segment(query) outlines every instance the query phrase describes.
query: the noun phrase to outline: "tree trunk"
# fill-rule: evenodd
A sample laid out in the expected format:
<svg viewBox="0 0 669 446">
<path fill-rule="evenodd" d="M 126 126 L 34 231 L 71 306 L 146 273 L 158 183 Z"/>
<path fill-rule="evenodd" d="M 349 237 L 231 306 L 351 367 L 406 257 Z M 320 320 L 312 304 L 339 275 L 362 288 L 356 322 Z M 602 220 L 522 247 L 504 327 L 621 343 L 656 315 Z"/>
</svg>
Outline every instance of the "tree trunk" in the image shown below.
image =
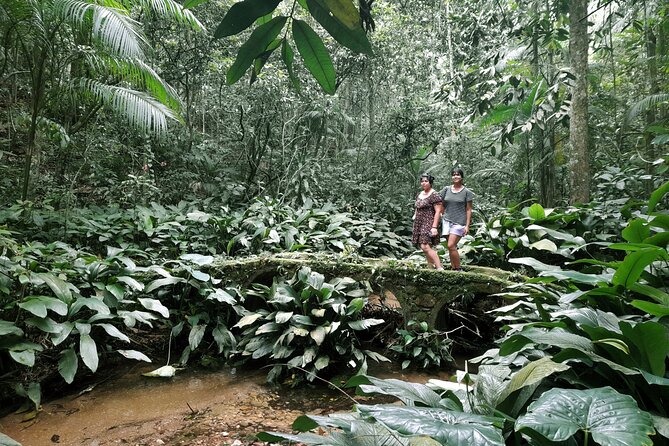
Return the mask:
<svg viewBox="0 0 669 446">
<path fill-rule="evenodd" d="M 33 55 L 32 73 L 31 121 L 29 127 L 25 161 L 24 162 L 23 181 L 21 199 L 23 201 L 27 201 L 30 184 L 33 157 L 36 151 L 37 126 L 42 108 L 42 98 L 44 91 L 44 73 L 47 54 L 46 48 L 42 48 Z"/>
<path fill-rule="evenodd" d="M 649 23 L 649 18 L 646 9 L 646 3 L 644 3 L 645 39 L 646 49 L 647 71 L 648 90 L 650 95 L 657 95 L 660 91 L 658 83 L 657 46 L 656 36 Z M 646 130 L 644 133 L 644 141 L 645 155 L 647 160 L 652 162 L 658 156 L 652 143 L 654 137 L 652 133 Z M 645 117 L 647 129 L 656 123 L 657 117 L 657 108 L 651 105 L 646 112 Z M 652 180 L 646 180 L 645 185 L 646 194 L 650 195 L 654 189 Z M 653 175 L 653 163 L 646 163 L 646 174 Z"/>
<path fill-rule="evenodd" d="M 588 141 L 588 94 L 587 87 L 589 37 L 588 33 L 587 12 L 588 0 L 571 0 L 569 8 L 570 27 L 569 51 L 573 74 L 575 78 L 572 90 L 572 100 L 570 116 L 570 131 L 571 159 L 570 164 L 571 180 L 570 203 L 588 203 L 590 198 L 590 175 Z"/>
</svg>

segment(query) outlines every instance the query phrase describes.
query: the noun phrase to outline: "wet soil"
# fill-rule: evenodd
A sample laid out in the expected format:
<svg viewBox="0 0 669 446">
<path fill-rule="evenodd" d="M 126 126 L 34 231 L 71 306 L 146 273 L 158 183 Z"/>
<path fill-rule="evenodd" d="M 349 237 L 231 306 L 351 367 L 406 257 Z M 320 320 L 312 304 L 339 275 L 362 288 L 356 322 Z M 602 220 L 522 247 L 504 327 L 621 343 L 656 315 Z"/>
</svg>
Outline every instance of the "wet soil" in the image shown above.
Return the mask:
<svg viewBox="0 0 669 446">
<path fill-rule="evenodd" d="M 299 416 L 306 413 L 323 415 L 338 411 L 349 411 L 355 401 L 368 403 L 377 401 L 345 393 L 325 384 L 308 385 L 292 388 L 269 386 L 265 381 L 267 370 L 229 369 L 213 372 L 198 370 L 182 370 L 169 379 L 144 377 L 140 374 L 158 367 L 150 365 L 123 370 L 78 394 L 59 398 L 43 403 L 41 412 L 33 420 L 24 420 L 22 414 L 12 414 L 0 419 L 0 431 L 26 446 L 78 445 L 95 446 L 120 445 L 151 446 L 156 445 L 184 445 L 203 446 L 267 444 L 254 439 L 257 432 L 268 431 L 290 432 L 292 422 Z M 369 372 L 375 376 L 425 383 L 430 378 L 448 379 L 447 373 L 406 373 L 396 369 L 386 368 Z"/>
</svg>

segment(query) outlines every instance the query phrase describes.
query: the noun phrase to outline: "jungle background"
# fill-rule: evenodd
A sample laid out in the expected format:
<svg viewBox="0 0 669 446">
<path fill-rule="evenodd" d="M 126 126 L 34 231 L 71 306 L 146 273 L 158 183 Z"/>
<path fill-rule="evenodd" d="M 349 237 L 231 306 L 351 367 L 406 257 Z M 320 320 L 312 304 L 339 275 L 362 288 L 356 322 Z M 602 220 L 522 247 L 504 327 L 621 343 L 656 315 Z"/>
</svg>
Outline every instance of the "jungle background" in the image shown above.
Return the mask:
<svg viewBox="0 0 669 446">
<path fill-rule="evenodd" d="M 659 1 L 383 1 L 312 0 L 288 2 L 173 1 L 4 0 L 0 6 L 0 377 L 6 401 L 28 400 L 28 410 L 39 411 L 43 383 L 56 379 L 68 384 L 113 357 L 147 361 L 148 345 L 137 345 L 135 330 L 166 330 L 178 349 L 178 363 L 282 359 L 267 379 L 285 383 L 292 367 L 301 367 L 307 382 L 334 363 L 351 360 L 357 370 L 380 355 L 362 347 L 364 331 L 384 321 L 364 313 L 367 285 L 342 277 L 327 277 L 309 269 L 246 288 L 215 275 L 217 261 L 290 252 L 353 259 L 398 259 L 419 270 L 420 254 L 408 243 L 419 173 L 433 173 L 437 190 L 449 184 L 451 167 L 462 167 L 467 185 L 476 195 L 473 229 L 461 246 L 465 265 L 496 266 L 527 275 L 527 283 L 512 286 L 507 296 L 517 304 L 499 310 L 501 348 L 478 359 L 496 365 L 497 384 L 512 382 L 513 373 L 551 357 L 553 361 L 537 380 L 507 389 L 497 401 L 446 408 L 507 417 L 480 422 L 491 444 L 555 441 L 613 441 L 584 428 L 568 439 L 542 431 L 523 415 L 532 401 L 552 401 L 544 390 L 559 383 L 580 391 L 598 390 L 596 377 L 616 375 L 602 399 L 628 395 L 650 418 L 638 422 L 639 429 L 663 445 L 669 425 L 657 391 L 667 393 L 667 348 L 652 349 L 649 344 L 667 341 L 666 218 L 669 76 L 667 3 Z M 447 336 L 406 320 L 395 348 L 405 366 L 438 366 L 449 359 Z M 587 338 L 588 358 L 577 355 L 567 333 Z M 381 419 L 385 414 L 362 408 L 359 416 Z M 393 393 L 377 381 L 366 389 Z M 565 342 L 545 342 L 540 330 Z M 351 425 L 339 420 L 337 427 L 350 432 Z M 451 444 L 429 430 L 422 433 Z"/>
</svg>

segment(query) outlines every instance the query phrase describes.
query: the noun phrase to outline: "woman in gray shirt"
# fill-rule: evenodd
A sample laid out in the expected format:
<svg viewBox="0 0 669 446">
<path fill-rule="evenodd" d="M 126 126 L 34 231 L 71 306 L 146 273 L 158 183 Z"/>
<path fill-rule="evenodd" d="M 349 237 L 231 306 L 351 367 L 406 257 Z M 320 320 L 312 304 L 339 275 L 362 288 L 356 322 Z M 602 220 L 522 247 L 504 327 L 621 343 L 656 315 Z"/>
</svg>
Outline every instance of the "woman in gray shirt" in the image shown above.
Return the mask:
<svg viewBox="0 0 669 446">
<path fill-rule="evenodd" d="M 460 257 L 457 248 L 458 243 L 461 238 L 468 233 L 471 222 L 472 214 L 472 209 L 474 194 L 467 188 L 463 185 L 464 174 L 463 170 L 459 168 L 454 168 L 451 173 L 452 177 L 452 185 L 445 188 L 440 192 L 444 205 L 444 213 L 442 219 L 442 235 L 447 237 L 447 243 L 452 270 L 461 271 Z"/>
</svg>

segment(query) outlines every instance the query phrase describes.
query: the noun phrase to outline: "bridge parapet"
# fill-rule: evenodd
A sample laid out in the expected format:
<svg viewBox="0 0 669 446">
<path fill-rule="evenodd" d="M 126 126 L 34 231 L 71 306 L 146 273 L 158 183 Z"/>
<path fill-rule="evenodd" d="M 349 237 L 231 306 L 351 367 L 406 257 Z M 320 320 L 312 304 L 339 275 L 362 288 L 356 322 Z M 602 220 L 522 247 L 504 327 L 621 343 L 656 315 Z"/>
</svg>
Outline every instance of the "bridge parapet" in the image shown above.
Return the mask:
<svg viewBox="0 0 669 446">
<path fill-rule="evenodd" d="M 369 282 L 374 292 L 382 295 L 389 290 L 399 302 L 405 321 L 413 320 L 426 321 L 430 327 L 445 329 L 444 313 L 454 301 L 466 296 L 481 299 L 500 292 L 506 287 L 522 280 L 522 276 L 494 268 L 467 266 L 464 272 L 430 270 L 409 260 L 375 259 L 347 256 L 291 254 L 268 256 L 256 256 L 239 259 L 223 259 L 211 265 L 211 273 L 245 286 L 255 282 L 268 283 L 278 274 L 289 276 L 306 266 L 325 275 L 327 280 L 337 277 L 349 277 L 355 280 Z"/>
</svg>

